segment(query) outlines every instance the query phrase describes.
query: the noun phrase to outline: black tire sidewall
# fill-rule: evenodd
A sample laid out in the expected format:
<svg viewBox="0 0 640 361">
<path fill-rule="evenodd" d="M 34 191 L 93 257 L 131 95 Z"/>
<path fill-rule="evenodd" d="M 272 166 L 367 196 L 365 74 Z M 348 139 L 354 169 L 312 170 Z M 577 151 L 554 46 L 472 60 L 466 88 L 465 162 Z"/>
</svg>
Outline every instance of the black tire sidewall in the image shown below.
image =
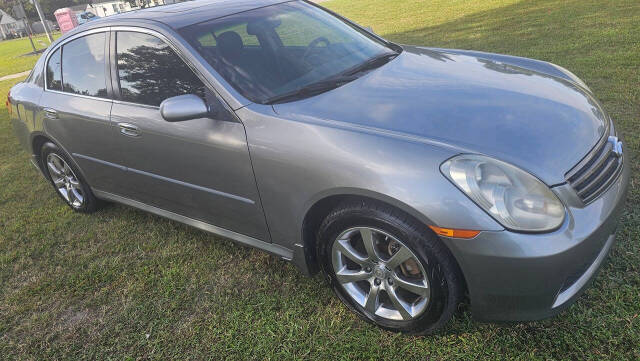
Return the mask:
<svg viewBox="0 0 640 361">
<path fill-rule="evenodd" d="M 353 311 L 367 321 L 391 331 L 415 334 L 427 334 L 439 329 L 449 321 L 457 305 L 461 292 L 457 266 L 452 263 L 451 256 L 434 234 L 419 231 L 414 222 L 409 221 L 408 217 L 381 210 L 376 207 L 357 207 L 347 207 L 328 216 L 322 224 L 318 233 L 318 254 L 321 265 L 328 282 L 340 299 Z M 339 235 L 346 230 L 355 227 L 369 227 L 381 230 L 395 237 L 409 247 L 414 254 L 418 257 L 428 276 L 430 291 L 430 299 L 426 310 L 414 320 L 406 321 L 399 321 L 389 320 L 372 314 L 351 299 L 337 279 L 331 263 L 331 251 L 333 244 Z"/>
<path fill-rule="evenodd" d="M 40 157 L 42 165 L 42 169 L 47 179 L 53 187 L 55 192 L 69 207 L 75 211 L 83 213 L 90 213 L 95 211 L 98 206 L 98 202 L 79 169 L 66 153 L 59 147 L 53 143 L 47 142 L 42 147 Z M 84 197 L 84 201 L 81 207 L 77 208 L 73 207 L 60 193 L 54 184 L 49 170 L 47 164 L 47 156 L 52 153 L 55 154 L 62 158 L 73 171 L 80 184 Z"/>
</svg>

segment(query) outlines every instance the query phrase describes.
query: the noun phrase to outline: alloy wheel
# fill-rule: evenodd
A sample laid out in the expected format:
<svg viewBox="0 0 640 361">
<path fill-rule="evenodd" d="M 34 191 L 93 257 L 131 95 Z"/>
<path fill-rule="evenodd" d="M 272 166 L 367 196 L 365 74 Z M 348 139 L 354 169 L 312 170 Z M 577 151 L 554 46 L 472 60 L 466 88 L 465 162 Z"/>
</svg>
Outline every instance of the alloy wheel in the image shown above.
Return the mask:
<svg viewBox="0 0 640 361">
<path fill-rule="evenodd" d="M 356 227 L 344 231 L 334 242 L 332 248 L 332 264 L 337 280 L 352 300 L 361 306 L 369 313 L 389 320 L 406 321 L 414 319 L 419 316 L 427 309 L 430 293 L 428 276 L 418 258 L 407 246 L 397 239 L 383 231 L 367 227 Z"/>
<path fill-rule="evenodd" d="M 48 171 L 55 188 L 66 201 L 74 208 L 81 208 L 84 202 L 84 194 L 78 178 L 66 162 L 58 155 L 54 153 L 50 153 L 46 159 Z"/>
</svg>

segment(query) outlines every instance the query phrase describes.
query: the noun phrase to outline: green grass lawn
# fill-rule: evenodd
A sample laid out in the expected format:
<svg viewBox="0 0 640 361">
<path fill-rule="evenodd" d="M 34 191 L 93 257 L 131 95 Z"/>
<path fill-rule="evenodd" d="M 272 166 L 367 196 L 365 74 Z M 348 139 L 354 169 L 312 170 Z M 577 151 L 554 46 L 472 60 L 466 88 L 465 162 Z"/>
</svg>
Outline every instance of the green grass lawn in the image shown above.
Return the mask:
<svg viewBox="0 0 640 361">
<path fill-rule="evenodd" d="M 6 109 L 0 104 L 0 355 L 7 359 L 286 359 L 396 359 L 400 360 L 551 359 L 640 359 L 640 194 L 637 159 L 632 161 L 633 175 L 628 204 L 618 232 L 618 242 L 593 286 L 567 311 L 549 321 L 515 324 L 488 324 L 472 321 L 466 304 L 461 306 L 450 328 L 433 337 L 410 337 L 384 332 L 359 320 L 340 304 L 320 277 L 304 278 L 292 265 L 180 224 L 115 204 L 91 216 L 72 213 L 28 162 L 29 156 L 20 149 L 12 132 Z M 545 59 L 568 68 L 586 81 L 614 119 L 625 138 L 627 154 L 640 152 L 640 138 L 640 3 L 636 0 L 567 0 L 511 1 L 335 0 L 323 4 L 399 43 L 482 50 Z M 20 51 L 8 53 L 0 47 L 2 73 Z M 3 98 L 13 81 L 0 82 L 0 94 Z"/>
<path fill-rule="evenodd" d="M 34 51 L 28 38 L 26 36 L 25 38 L 0 41 L 0 77 L 25 71 L 30 70 L 38 59 L 39 55 L 23 55 Z M 33 36 L 33 42 L 37 50 L 44 49 L 50 45 L 46 36 L 46 35 Z M 53 33 L 54 39 L 60 36 L 60 32 Z"/>
</svg>

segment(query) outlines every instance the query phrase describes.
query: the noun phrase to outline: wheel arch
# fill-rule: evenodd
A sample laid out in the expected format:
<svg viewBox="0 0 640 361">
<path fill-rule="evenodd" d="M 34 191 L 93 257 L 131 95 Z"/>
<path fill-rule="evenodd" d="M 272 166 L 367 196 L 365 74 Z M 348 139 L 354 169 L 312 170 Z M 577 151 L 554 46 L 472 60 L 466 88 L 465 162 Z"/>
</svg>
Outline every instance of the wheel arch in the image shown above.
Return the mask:
<svg viewBox="0 0 640 361">
<path fill-rule="evenodd" d="M 78 163 L 73 157 L 69 151 L 58 142 L 50 136 L 44 133 L 38 132 L 34 132 L 31 137 L 31 146 L 32 154 L 37 163 L 44 177 L 48 178 L 48 173 L 45 168 L 44 163 L 40 156 L 43 145 L 49 142 L 54 144 L 64 152 L 66 153 L 70 160 L 73 164 L 79 171 L 81 176 L 86 179 L 84 172 Z"/>
<path fill-rule="evenodd" d="M 446 242 L 444 242 L 427 226 L 433 224 L 427 215 L 422 214 L 406 203 L 382 194 L 374 192 L 368 192 L 354 189 L 351 193 L 344 192 L 326 195 L 317 198 L 307 210 L 302 222 L 302 238 L 305 260 L 308 272 L 312 275 L 318 273 L 320 269 L 317 258 L 317 232 L 324 218 L 340 204 L 347 201 L 363 201 L 386 206 L 404 214 L 413 221 L 424 226 L 425 231 L 432 233 L 435 237 L 449 252 L 451 256 L 460 270 L 465 289 L 466 289 L 466 281 L 458 260 L 448 247 Z"/>
<path fill-rule="evenodd" d="M 33 156 L 36 161 L 38 166 L 46 177 L 45 167 L 44 169 L 44 164 L 41 158 L 41 151 L 42 147 L 45 143 L 50 142 L 59 145 L 49 137 L 41 133 L 34 133 L 31 138 L 31 149 Z"/>
</svg>

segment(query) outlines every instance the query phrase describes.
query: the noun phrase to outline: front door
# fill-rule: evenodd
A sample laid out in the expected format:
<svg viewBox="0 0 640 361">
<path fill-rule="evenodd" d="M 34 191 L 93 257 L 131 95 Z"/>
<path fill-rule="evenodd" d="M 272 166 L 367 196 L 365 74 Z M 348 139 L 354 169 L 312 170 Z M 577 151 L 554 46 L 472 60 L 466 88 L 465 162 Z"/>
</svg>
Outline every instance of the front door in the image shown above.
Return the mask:
<svg viewBox="0 0 640 361">
<path fill-rule="evenodd" d="M 202 82 L 165 41 L 148 33 L 128 31 L 119 31 L 111 34 L 116 37 L 116 85 L 120 90 L 120 101 L 115 101 L 110 116 L 116 130 L 114 145 L 119 151 L 121 162 L 128 172 L 122 182 L 124 195 L 128 197 L 157 207 L 265 241 L 270 240 L 250 160 L 244 127 L 211 90 L 207 89 Z M 164 120 L 160 114 L 158 106 L 165 98 L 184 94 L 196 94 L 203 97 L 212 110 L 211 117 L 172 123 Z"/>
</svg>

